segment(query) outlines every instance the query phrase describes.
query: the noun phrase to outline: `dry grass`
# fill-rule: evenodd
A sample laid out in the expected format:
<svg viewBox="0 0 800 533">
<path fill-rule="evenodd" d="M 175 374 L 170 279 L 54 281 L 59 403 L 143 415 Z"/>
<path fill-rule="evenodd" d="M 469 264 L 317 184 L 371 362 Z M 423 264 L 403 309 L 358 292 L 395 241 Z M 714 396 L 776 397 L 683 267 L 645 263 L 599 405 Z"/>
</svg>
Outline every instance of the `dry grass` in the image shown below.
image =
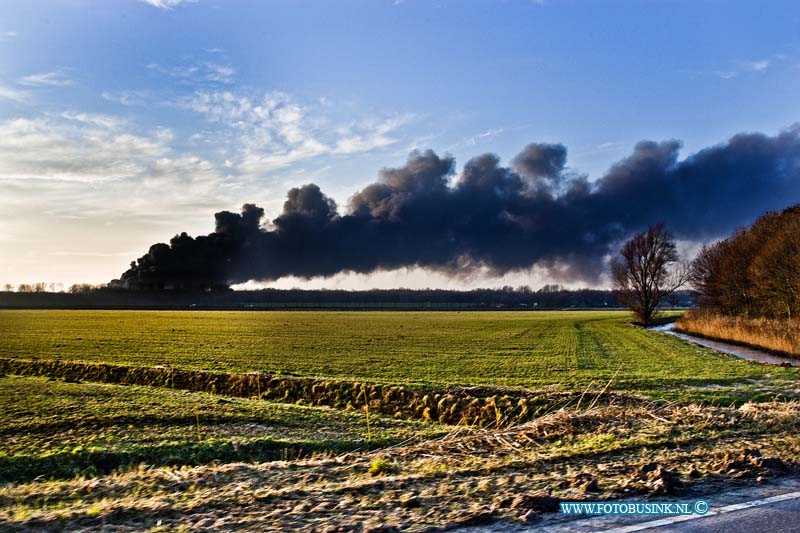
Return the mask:
<svg viewBox="0 0 800 533">
<path fill-rule="evenodd" d="M 693 311 L 686 314 L 678 320 L 676 326 L 681 331 L 714 339 L 743 344 L 789 355 L 800 358 L 800 320 L 756 318 L 752 319 L 726 316 L 708 312 Z"/>
<path fill-rule="evenodd" d="M 794 473 L 800 458 L 800 402 L 773 402 L 732 408 L 664 405 L 607 405 L 582 411 L 562 410 L 521 426 L 496 430 L 461 428 L 441 439 L 369 453 L 351 453 L 337 457 L 270 463 L 214 465 L 177 468 L 140 468 L 93 479 L 29 483 L 0 488 L 0 529 L 7 531 L 83 531 L 104 528 L 120 532 L 150 530 L 267 531 L 438 531 L 461 524 L 503 519 L 526 522 L 535 521 L 541 512 L 556 511 L 560 500 L 598 500 L 624 497 L 629 499 L 678 494 L 699 483 L 715 488 L 720 484 Z"/>
</svg>

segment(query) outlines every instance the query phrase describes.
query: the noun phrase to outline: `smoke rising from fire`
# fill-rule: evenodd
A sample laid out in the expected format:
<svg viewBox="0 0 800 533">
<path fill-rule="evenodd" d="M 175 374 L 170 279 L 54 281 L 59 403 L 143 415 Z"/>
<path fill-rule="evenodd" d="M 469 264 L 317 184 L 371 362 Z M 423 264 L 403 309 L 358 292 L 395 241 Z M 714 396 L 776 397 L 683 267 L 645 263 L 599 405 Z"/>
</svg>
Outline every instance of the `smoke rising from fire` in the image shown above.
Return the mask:
<svg viewBox="0 0 800 533">
<path fill-rule="evenodd" d="M 652 223 L 664 222 L 677 238 L 695 241 L 721 235 L 749 222 L 766 210 L 778 209 L 800 201 L 800 125 L 773 136 L 756 133 L 740 134 L 679 161 L 679 141 L 638 142 L 629 156 L 621 160 L 593 183 L 567 167 L 567 150 L 562 144 L 529 144 L 504 167 L 496 155 L 482 154 L 468 161 L 456 177 L 454 158 L 429 151 L 412 153 L 403 167 L 381 169 L 378 180 L 355 193 L 343 210 L 314 183 L 289 190 L 282 213 L 266 224 L 263 209 L 246 203 L 240 213 L 224 211 L 215 214 L 215 232 L 194 238 L 182 232 L 168 243 L 155 244 L 122 275 L 121 282 L 130 287 L 197 287 L 222 286 L 254 280 L 274 280 L 285 276 L 314 277 L 349 272 L 365 273 L 413 266 L 459 274 L 480 268 L 499 274 L 535 266 L 557 269 L 559 276 L 593 282 L 604 272 L 606 259 L 622 239 Z"/>
</svg>

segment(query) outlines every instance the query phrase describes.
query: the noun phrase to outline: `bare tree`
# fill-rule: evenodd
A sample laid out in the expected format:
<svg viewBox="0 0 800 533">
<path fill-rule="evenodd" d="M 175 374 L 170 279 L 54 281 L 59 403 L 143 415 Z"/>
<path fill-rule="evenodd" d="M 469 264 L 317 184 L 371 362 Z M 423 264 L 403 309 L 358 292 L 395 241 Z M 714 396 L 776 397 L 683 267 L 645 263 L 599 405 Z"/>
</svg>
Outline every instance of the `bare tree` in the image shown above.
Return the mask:
<svg viewBox="0 0 800 533">
<path fill-rule="evenodd" d="M 700 295 L 700 302 L 702 306 L 709 308 L 721 308 L 723 304 L 723 294 L 724 288 L 720 286 L 722 257 L 726 250 L 727 241 L 721 241 L 709 246 L 704 245 L 690 265 L 689 272 L 689 283 Z"/>
<path fill-rule="evenodd" d="M 769 212 L 763 215 L 751 226 L 738 230 L 727 238 L 702 249 L 691 265 L 689 281 L 699 293 L 701 306 L 724 315 L 748 317 L 764 317 L 794 319 L 800 316 L 800 203 L 779 213 Z"/>
<path fill-rule="evenodd" d="M 645 324 L 652 323 L 659 303 L 666 297 L 684 285 L 688 279 L 688 269 L 685 264 L 680 263 L 674 239 L 661 223 L 650 227 L 646 232 L 636 234 L 623 246 L 619 256 L 612 261 L 612 274 L 617 298 L 634 313 L 639 321 Z"/>
<path fill-rule="evenodd" d="M 754 298 L 759 305 L 759 314 L 790 319 L 797 316 L 800 309 L 800 217 L 793 217 L 786 216 L 783 222 L 763 244 L 758 254 L 750 261 L 749 272 L 754 282 Z"/>
<path fill-rule="evenodd" d="M 43 282 L 38 282 L 33 285 L 33 292 L 40 293 L 47 292 L 47 283 Z"/>
</svg>

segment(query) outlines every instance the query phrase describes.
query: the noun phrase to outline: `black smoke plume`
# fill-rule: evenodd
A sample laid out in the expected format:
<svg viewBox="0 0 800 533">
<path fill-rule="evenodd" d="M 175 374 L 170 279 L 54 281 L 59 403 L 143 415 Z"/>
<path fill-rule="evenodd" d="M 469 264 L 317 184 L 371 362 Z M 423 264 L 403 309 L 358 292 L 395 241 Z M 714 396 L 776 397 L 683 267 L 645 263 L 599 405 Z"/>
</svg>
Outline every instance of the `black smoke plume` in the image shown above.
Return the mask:
<svg viewBox="0 0 800 533">
<path fill-rule="evenodd" d="M 269 224 L 264 224 L 264 209 L 245 203 L 240 214 L 224 211 L 217 213 L 214 233 L 193 238 L 182 232 L 166 244 L 155 244 L 123 274 L 120 282 L 128 287 L 165 288 L 225 286 L 249 280 L 272 280 L 291 275 L 302 277 L 327 276 L 346 271 L 362 273 L 413 266 L 463 273 L 482 266 L 497 274 L 537 265 L 558 270 L 560 276 L 594 282 L 604 270 L 605 260 L 622 239 L 652 223 L 663 222 L 678 238 L 697 241 L 721 235 L 751 221 L 766 210 L 781 208 L 800 201 L 800 124 L 772 137 L 757 133 L 736 135 L 723 144 L 704 149 L 679 162 L 679 141 L 641 142 L 594 183 L 566 168 L 566 147 L 558 144 L 530 144 L 504 168 L 496 155 L 484 154 L 467 161 L 461 174 L 454 177 L 454 159 L 430 151 L 412 153 L 404 167 L 383 169 L 378 180 L 356 193 L 343 213 L 314 183 L 290 190 L 281 214 Z"/>
</svg>

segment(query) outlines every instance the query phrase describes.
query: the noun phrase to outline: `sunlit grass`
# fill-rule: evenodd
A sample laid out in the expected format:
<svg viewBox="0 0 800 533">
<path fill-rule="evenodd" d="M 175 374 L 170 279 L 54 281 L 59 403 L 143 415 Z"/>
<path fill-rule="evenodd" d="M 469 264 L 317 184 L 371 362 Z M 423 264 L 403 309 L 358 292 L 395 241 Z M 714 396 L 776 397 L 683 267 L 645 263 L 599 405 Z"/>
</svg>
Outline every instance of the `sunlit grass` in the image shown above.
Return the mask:
<svg viewBox="0 0 800 533">
<path fill-rule="evenodd" d="M 279 404 L 251 399 L 219 397 L 215 395 L 158 388 L 87 383 L 69 383 L 41 378 L 7 376 L 0 378 L 0 482 L 37 478 L 63 478 L 78 475 L 95 475 L 144 463 L 151 465 L 194 465 L 217 461 L 221 462 L 290 459 L 317 453 L 334 453 L 385 446 L 417 437 L 429 437 L 446 431 L 445 427 L 392 419 L 372 415 L 369 440 L 364 418 L 360 413 L 321 408 Z"/>
<path fill-rule="evenodd" d="M 138 365 L 159 365 L 225 371 L 255 371 L 426 386 L 493 384 L 569 390 L 603 386 L 613 378 L 612 389 L 659 393 L 686 386 L 715 384 L 730 385 L 753 380 L 796 377 L 796 371 L 743 362 L 665 335 L 630 326 L 628 313 L 611 311 L 579 312 L 227 312 L 91 311 L 0 311 L 0 357 L 43 358 Z"/>
</svg>

